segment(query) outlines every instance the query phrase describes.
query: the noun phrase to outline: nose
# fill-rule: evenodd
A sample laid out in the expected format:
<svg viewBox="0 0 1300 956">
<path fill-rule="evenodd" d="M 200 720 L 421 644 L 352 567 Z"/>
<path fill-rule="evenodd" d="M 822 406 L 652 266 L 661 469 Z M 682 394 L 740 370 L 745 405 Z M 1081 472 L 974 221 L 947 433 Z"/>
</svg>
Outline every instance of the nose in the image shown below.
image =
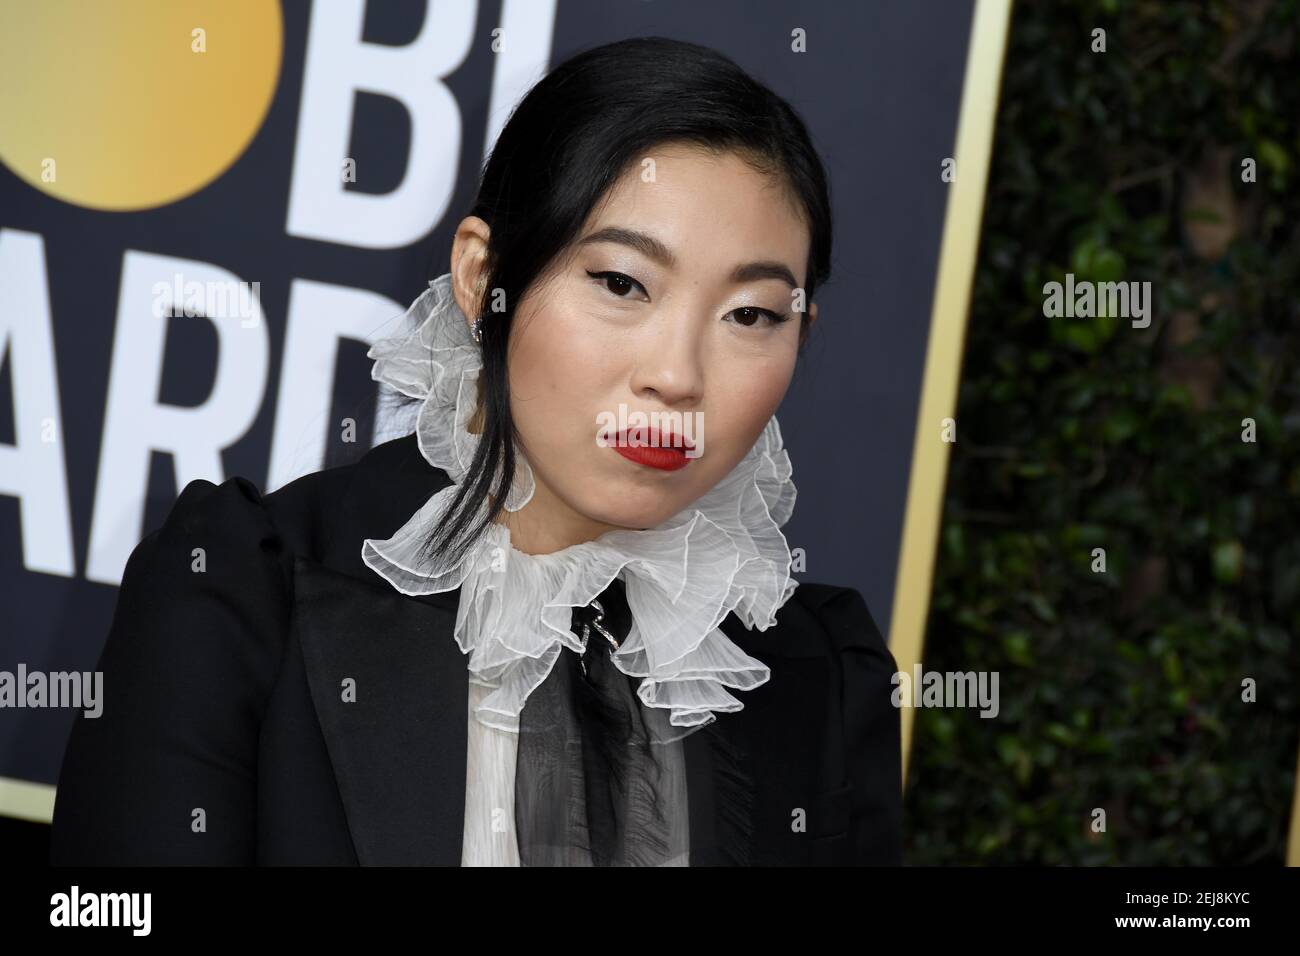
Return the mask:
<svg viewBox="0 0 1300 956">
<path fill-rule="evenodd" d="M 657 332 L 638 343 L 641 350 L 630 385 L 637 397 L 644 400 L 656 399 L 669 408 L 698 403 L 702 397 L 704 380 L 703 345 L 698 323 L 676 309 L 673 314 L 664 316 Z"/>
</svg>

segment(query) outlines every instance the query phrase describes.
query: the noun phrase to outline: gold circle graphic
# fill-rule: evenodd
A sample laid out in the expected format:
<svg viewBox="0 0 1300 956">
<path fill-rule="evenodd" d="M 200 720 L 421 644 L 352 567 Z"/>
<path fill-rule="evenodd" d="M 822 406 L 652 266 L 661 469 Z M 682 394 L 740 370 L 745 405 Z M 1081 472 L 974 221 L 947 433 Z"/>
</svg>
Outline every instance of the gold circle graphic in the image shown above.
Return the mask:
<svg viewBox="0 0 1300 956">
<path fill-rule="evenodd" d="M 32 187 L 77 206 L 124 212 L 161 206 L 198 192 L 228 169 L 245 150 L 265 118 L 276 87 L 282 58 L 283 19 L 276 0 L 115 0 L 111 2 L 44 0 L 38 3 L 0 3 L 0 161 Z"/>
</svg>

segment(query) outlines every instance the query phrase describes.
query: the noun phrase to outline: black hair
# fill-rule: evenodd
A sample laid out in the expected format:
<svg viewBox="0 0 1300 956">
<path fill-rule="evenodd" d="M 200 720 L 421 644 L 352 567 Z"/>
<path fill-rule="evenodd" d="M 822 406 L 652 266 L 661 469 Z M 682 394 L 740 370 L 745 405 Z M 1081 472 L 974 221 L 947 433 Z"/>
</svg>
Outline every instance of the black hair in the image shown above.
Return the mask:
<svg viewBox="0 0 1300 956">
<path fill-rule="evenodd" d="M 801 209 L 811 238 L 804 288 L 805 311 L 801 314 L 800 352 L 808 330 L 807 306 L 830 273 L 832 222 L 827 176 L 803 121 L 783 99 L 744 72 L 732 59 L 708 47 L 660 36 L 622 40 L 589 49 L 563 62 L 541 79 L 516 106 L 485 163 L 471 214 L 490 226 L 484 288 L 490 290 L 476 306 L 483 317 L 478 449 L 447 512 L 422 546 L 426 554 L 448 553 L 457 561 L 502 510 L 516 471 L 516 431 L 510 408 L 507 377 L 507 348 L 516 306 L 570 246 L 591 212 L 625 171 L 657 146 L 679 142 L 717 153 L 733 153 L 782 184 L 795 207 Z M 489 311 L 489 302 L 504 295 L 505 311 Z M 488 494 L 490 504 L 483 519 L 475 523 L 475 515 Z"/>
</svg>

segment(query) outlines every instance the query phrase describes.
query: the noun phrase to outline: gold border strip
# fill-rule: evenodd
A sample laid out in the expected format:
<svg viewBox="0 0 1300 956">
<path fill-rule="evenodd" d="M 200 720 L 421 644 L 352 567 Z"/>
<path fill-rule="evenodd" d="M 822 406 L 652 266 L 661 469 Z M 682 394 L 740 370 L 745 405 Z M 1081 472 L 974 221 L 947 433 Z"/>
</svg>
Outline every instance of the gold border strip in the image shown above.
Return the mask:
<svg viewBox="0 0 1300 956">
<path fill-rule="evenodd" d="M 55 798 L 55 787 L 14 778 L 0 777 L 0 815 L 35 822 L 47 824 L 51 822 Z"/>
<path fill-rule="evenodd" d="M 1300 759 L 1298 759 L 1294 784 L 1293 799 L 1288 843 L 1286 859 L 1286 865 L 1291 867 L 1300 866 Z"/>
<path fill-rule="evenodd" d="M 891 621 L 890 647 L 900 671 L 910 675 L 921 660 L 950 447 L 940 439 L 941 420 L 955 417 L 961 361 L 993 141 L 999 88 L 1011 11 L 1011 0 L 977 0 L 972 22 L 955 147 L 956 177 L 948 197 L 918 415 Z M 913 707 L 902 707 L 902 773 L 906 783 L 912 737 Z"/>
</svg>

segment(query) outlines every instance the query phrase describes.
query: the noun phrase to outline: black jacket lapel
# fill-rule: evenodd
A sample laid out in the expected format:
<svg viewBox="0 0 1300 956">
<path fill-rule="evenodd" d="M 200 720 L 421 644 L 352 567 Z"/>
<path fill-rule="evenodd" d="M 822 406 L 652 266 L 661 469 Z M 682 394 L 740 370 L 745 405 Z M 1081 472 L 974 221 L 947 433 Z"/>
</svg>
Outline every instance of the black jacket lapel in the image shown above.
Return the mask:
<svg viewBox="0 0 1300 956">
<path fill-rule="evenodd" d="M 301 642 L 312 698 L 330 754 L 359 862 L 363 865 L 460 865 L 462 845 L 466 772 L 468 685 L 467 661 L 453 637 L 458 591 L 422 598 L 405 597 L 377 577 L 375 585 L 300 557 L 295 562 L 294 638 Z M 355 699 L 346 692 L 345 681 L 351 681 Z"/>
</svg>

